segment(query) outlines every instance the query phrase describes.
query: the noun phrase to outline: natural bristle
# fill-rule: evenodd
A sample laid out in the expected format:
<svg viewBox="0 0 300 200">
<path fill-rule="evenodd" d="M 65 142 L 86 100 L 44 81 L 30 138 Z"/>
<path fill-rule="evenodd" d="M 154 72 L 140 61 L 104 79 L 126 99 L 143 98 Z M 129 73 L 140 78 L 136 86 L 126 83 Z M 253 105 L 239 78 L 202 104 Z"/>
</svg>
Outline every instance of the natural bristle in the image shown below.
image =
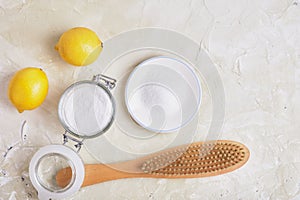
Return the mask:
<svg viewBox="0 0 300 200">
<path fill-rule="evenodd" d="M 233 144 L 229 142 L 219 142 L 213 143 L 203 143 L 197 144 L 195 143 L 189 146 L 178 149 L 168 151 L 151 158 L 142 164 L 142 169 L 144 173 L 148 173 L 154 175 L 183 176 L 192 176 L 196 175 L 198 176 L 202 174 L 205 176 L 213 173 L 218 174 L 222 174 L 222 171 L 226 172 L 231 171 L 243 165 L 249 158 L 245 156 L 249 154 L 249 153 L 247 148 L 241 144 L 237 143 Z"/>
</svg>

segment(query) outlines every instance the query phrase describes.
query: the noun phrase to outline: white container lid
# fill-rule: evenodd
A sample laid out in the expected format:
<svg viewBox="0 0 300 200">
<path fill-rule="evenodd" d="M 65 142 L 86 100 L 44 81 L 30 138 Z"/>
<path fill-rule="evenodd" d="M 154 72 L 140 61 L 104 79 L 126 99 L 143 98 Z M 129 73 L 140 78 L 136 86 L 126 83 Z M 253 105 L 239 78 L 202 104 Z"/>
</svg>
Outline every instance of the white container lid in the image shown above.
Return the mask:
<svg viewBox="0 0 300 200">
<path fill-rule="evenodd" d="M 83 182 L 85 174 L 84 165 L 81 159 L 77 153 L 69 147 L 62 145 L 48 145 L 39 149 L 34 155 L 31 160 L 29 167 L 29 173 L 31 182 L 38 192 L 39 199 L 43 200 L 56 199 L 60 199 L 65 198 L 71 196 L 77 192 L 80 188 Z M 42 160 L 48 156 L 56 156 L 56 158 L 64 158 L 68 161 L 70 166 L 72 170 L 73 177 L 69 184 L 64 188 L 60 188 L 54 185 L 46 184 L 42 176 L 46 174 L 40 174 L 39 170 L 42 166 Z M 50 175 L 54 180 L 56 173 Z M 51 165 L 60 164 L 58 163 L 51 163 Z"/>
</svg>

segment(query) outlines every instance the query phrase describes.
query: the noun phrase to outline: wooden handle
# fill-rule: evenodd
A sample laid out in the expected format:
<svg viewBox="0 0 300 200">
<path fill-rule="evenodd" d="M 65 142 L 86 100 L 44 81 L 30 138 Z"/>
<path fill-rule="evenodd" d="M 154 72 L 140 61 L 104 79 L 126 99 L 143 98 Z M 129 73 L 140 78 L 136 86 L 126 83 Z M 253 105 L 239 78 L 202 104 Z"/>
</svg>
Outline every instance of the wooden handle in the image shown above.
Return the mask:
<svg viewBox="0 0 300 200">
<path fill-rule="evenodd" d="M 85 165 L 85 174 L 84 183 L 83 181 L 82 187 L 91 185 L 107 181 L 125 178 L 144 177 L 149 175 L 142 173 L 130 173 L 117 170 L 112 167 L 102 164 L 89 164 Z M 69 183 L 71 179 L 72 175 L 72 171 L 70 167 L 61 170 L 57 173 L 56 177 L 56 181 L 59 186 L 63 188 L 67 186 Z"/>
</svg>

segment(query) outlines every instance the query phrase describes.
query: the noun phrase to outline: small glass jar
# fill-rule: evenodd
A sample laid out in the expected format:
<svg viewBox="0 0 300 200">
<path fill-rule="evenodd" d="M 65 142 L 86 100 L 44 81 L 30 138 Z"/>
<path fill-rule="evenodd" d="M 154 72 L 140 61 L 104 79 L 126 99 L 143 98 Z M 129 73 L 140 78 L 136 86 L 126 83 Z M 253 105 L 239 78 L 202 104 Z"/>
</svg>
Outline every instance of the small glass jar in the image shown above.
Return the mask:
<svg viewBox="0 0 300 200">
<path fill-rule="evenodd" d="M 29 168 L 29 173 L 32 184 L 38 192 L 39 199 L 58 199 L 65 198 L 72 195 L 78 191 L 83 183 L 85 171 L 83 162 L 77 153 L 80 149 L 85 139 L 95 138 L 105 133 L 111 126 L 115 117 L 115 101 L 110 91 L 116 86 L 116 80 L 103 75 L 95 75 L 91 81 L 87 80 L 77 82 L 73 84 L 65 90 L 60 99 L 58 109 L 58 115 L 61 123 L 66 132 L 63 134 L 64 144 L 48 145 L 41 148 L 35 153 L 31 160 Z M 56 184 L 56 175 L 58 171 L 68 167 L 71 169 L 67 172 L 72 174 L 72 178 L 63 187 Z M 65 145 L 70 140 L 75 143 L 75 147 L 77 151 Z"/>
</svg>

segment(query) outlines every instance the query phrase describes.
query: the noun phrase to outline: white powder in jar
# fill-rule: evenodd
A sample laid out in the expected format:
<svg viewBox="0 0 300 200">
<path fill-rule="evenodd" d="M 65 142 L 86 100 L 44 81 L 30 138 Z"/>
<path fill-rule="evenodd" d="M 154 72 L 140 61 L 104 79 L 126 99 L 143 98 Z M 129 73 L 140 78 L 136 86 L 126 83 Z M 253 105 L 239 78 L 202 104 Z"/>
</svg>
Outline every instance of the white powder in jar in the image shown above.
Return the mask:
<svg viewBox="0 0 300 200">
<path fill-rule="evenodd" d="M 111 121 L 113 117 L 114 109 L 112 100 L 106 90 L 99 86 L 90 82 L 82 82 L 79 84 L 75 85 L 67 90 L 64 94 L 61 100 L 59 108 L 59 112 L 60 118 L 63 124 L 71 131 L 76 134 L 80 136 L 92 136 L 100 132 L 108 126 Z"/>
</svg>

